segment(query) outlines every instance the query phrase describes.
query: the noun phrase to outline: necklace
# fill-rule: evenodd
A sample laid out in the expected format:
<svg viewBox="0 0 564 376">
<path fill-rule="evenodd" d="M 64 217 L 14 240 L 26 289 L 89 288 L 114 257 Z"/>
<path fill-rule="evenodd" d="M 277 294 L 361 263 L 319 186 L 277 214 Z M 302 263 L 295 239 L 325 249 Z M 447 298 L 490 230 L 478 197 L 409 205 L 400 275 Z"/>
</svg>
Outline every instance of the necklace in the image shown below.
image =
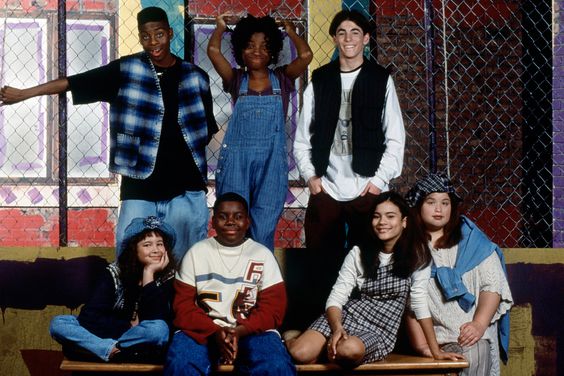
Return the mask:
<svg viewBox="0 0 564 376">
<path fill-rule="evenodd" d="M 159 66 L 155 65 L 155 69 L 157 76 L 159 79 L 172 67 L 176 64 L 176 59 L 174 58 L 172 62 L 166 66 Z"/>
<path fill-rule="evenodd" d="M 220 243 L 216 240 L 215 239 L 217 252 L 222 263 L 226 270 L 230 273 L 232 272 L 234 268 L 238 265 L 245 245 L 246 241 L 243 242 L 240 247 L 236 262 L 230 267 L 228 267 L 221 253 L 220 248 Z"/>
</svg>

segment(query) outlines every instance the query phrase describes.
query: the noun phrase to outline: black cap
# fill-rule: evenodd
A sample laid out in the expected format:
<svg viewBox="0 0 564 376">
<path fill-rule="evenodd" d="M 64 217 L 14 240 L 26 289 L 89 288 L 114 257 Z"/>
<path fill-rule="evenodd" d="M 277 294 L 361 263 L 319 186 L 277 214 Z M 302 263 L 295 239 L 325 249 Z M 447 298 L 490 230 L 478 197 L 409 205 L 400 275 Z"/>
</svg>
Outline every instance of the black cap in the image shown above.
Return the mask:
<svg viewBox="0 0 564 376">
<path fill-rule="evenodd" d="M 148 7 L 143 9 L 137 14 L 137 18 L 138 26 L 142 25 L 149 22 L 164 22 L 169 26 L 168 18 L 166 12 L 162 9 L 158 7 Z"/>
</svg>

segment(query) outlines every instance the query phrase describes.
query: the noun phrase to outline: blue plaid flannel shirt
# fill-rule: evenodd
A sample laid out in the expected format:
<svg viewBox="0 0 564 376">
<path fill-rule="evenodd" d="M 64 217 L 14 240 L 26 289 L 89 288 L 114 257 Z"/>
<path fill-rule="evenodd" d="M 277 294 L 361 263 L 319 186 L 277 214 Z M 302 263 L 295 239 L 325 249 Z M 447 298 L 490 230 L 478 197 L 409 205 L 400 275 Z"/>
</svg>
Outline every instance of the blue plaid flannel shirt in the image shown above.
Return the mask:
<svg viewBox="0 0 564 376">
<path fill-rule="evenodd" d="M 120 89 L 116 101 L 111 105 L 110 124 L 110 171 L 133 178 L 146 179 L 152 172 L 155 165 L 164 114 L 164 104 L 156 72 L 147 55 L 142 52 L 121 58 L 120 63 L 120 73 L 123 84 Z M 195 65 L 183 61 L 181 68 L 181 80 L 179 84 L 179 101 L 178 118 L 184 138 L 204 180 L 207 181 L 207 167 L 205 150 L 208 140 L 208 130 L 205 110 L 202 95 L 209 94 L 209 79 L 206 73 Z"/>
</svg>

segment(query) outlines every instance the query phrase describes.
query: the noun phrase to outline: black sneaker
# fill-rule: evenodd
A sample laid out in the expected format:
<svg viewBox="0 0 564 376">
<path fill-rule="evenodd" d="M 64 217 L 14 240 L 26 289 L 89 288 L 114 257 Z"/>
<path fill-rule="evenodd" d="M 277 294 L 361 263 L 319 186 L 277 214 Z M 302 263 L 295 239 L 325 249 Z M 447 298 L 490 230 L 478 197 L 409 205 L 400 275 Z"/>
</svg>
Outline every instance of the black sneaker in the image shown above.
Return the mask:
<svg viewBox="0 0 564 376">
<path fill-rule="evenodd" d="M 120 348 L 118 344 L 120 351 L 115 354 L 110 361 L 112 362 L 125 363 L 123 362 L 133 363 L 156 364 L 163 364 L 165 359 L 166 352 L 163 348 L 154 346 L 144 345 L 138 345 L 126 348 Z"/>
<path fill-rule="evenodd" d="M 103 360 L 91 352 L 78 346 L 74 345 L 63 345 L 62 348 L 63 355 L 70 360 L 84 361 L 91 362 L 103 362 Z"/>
</svg>

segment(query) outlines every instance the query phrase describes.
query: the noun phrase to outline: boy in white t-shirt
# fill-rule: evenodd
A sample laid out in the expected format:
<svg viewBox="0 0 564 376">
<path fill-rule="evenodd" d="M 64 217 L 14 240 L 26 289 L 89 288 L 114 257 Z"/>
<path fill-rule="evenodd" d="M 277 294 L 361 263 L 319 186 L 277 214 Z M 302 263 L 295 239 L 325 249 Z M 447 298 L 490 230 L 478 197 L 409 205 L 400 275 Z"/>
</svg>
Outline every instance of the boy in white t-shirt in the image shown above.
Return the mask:
<svg viewBox="0 0 564 376">
<path fill-rule="evenodd" d="M 301 176 L 307 184 L 310 193 L 304 224 L 306 246 L 309 251 L 316 253 L 314 259 L 316 263 L 308 268 L 320 272 L 310 279 L 317 285 L 311 288 L 319 298 L 317 302 L 308 301 L 309 306 L 323 312 L 324 303 L 334 282 L 348 249 L 359 244 L 365 233 L 365 219 L 379 194 L 388 190 L 390 181 L 401 175 L 405 143 L 405 131 L 398 99 L 393 80 L 387 69 L 364 56 L 365 47 L 369 44 L 371 25 L 360 11 L 346 9 L 337 13 L 330 24 L 329 31 L 338 52 L 338 58 L 312 71 L 311 82 L 303 94 L 303 105 L 297 127 L 294 142 L 294 156 Z"/>
<path fill-rule="evenodd" d="M 276 260 L 268 248 L 246 237 L 250 222 L 247 202 L 236 193 L 226 193 L 217 198 L 212 219 L 212 225 L 217 235 L 196 243 L 185 256 L 176 275 L 174 307 L 175 315 L 174 325 L 180 330 L 175 333 L 167 355 L 164 375 L 194 375 L 209 374 L 211 366 L 218 363 L 234 364 L 238 373 L 244 374 L 279 375 L 296 375 L 296 370 L 276 330 L 283 320 L 287 302 L 285 286 Z"/>
</svg>

